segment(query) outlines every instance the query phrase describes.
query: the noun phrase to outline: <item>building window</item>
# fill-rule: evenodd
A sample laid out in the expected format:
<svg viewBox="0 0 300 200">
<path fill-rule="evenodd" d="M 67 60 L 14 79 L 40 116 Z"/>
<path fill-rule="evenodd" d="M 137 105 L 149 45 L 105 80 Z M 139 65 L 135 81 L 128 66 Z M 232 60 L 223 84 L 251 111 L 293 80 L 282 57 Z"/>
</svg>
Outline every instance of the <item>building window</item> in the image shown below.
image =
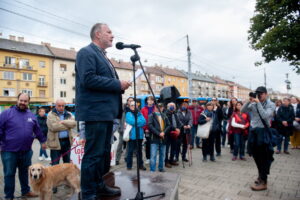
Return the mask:
<svg viewBox="0 0 300 200">
<path fill-rule="evenodd" d="M 23 73 L 23 80 L 30 81 L 32 80 L 32 74 L 30 73 Z"/>
<path fill-rule="evenodd" d="M 5 56 L 5 65 L 10 65 L 14 67 L 16 67 L 16 58 L 14 57 Z"/>
<path fill-rule="evenodd" d="M 32 94 L 32 90 L 28 89 L 22 89 L 22 93 L 27 93 L 31 98 Z"/>
<path fill-rule="evenodd" d="M 60 71 L 65 72 L 63 71 L 67 71 L 67 67 L 66 64 L 60 64 Z"/>
<path fill-rule="evenodd" d="M 3 79 L 10 80 L 14 80 L 14 72 L 4 71 L 3 74 Z"/>
<path fill-rule="evenodd" d="M 66 97 L 66 91 L 60 91 L 60 97 L 62 98 Z"/>
<path fill-rule="evenodd" d="M 39 61 L 39 67 L 41 68 L 45 68 L 46 67 L 45 62 L 46 61 Z"/>
<path fill-rule="evenodd" d="M 61 78 L 60 81 L 61 84 L 66 85 L 66 78 Z"/>
<path fill-rule="evenodd" d="M 4 88 L 3 91 L 3 96 L 15 96 L 15 89 L 13 88 Z"/>
<path fill-rule="evenodd" d="M 39 85 L 41 86 L 45 86 L 45 76 L 39 76 Z"/>
<path fill-rule="evenodd" d="M 45 90 L 39 90 L 39 97 L 43 98 L 47 95 L 44 94 L 46 94 Z"/>
<path fill-rule="evenodd" d="M 22 69 L 26 69 L 30 68 L 29 64 L 29 60 L 27 59 L 20 59 L 19 64 L 19 68 Z"/>
</svg>

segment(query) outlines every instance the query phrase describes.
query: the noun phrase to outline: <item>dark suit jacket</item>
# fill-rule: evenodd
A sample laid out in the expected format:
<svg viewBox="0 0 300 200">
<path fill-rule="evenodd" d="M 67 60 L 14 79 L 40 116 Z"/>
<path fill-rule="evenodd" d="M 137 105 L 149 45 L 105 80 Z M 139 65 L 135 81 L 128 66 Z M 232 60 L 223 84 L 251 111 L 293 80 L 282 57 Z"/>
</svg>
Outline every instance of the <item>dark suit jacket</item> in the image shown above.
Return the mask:
<svg viewBox="0 0 300 200">
<path fill-rule="evenodd" d="M 76 121 L 111 121 L 116 118 L 120 118 L 122 114 L 122 99 L 121 94 L 122 94 L 120 81 L 118 80 L 118 76 L 115 71 L 116 78 L 114 78 L 113 72 L 110 68 L 109 62 L 107 60 L 94 43 L 91 44 L 83 48 L 79 51 L 77 55 L 75 67 L 76 75 Z"/>
</svg>

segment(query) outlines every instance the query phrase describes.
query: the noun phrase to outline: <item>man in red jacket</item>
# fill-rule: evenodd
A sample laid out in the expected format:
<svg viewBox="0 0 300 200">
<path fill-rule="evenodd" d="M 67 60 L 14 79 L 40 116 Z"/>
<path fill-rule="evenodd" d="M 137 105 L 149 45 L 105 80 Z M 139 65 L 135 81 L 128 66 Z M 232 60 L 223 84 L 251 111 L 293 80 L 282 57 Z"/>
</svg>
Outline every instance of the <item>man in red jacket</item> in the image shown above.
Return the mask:
<svg viewBox="0 0 300 200">
<path fill-rule="evenodd" d="M 201 148 L 200 145 L 200 138 L 196 136 L 198 127 L 198 119 L 203 110 L 203 109 L 198 103 L 197 99 L 193 99 L 192 101 L 192 105 L 190 106 L 189 107 L 190 112 L 191 110 L 193 121 L 193 125 L 191 131 L 192 129 L 192 137 L 190 145 L 191 145 L 191 150 L 194 146 L 194 142 L 195 138 L 196 137 L 196 144 L 197 148 Z"/>
<path fill-rule="evenodd" d="M 150 160 L 150 138 L 148 124 L 148 118 L 151 113 L 152 115 L 152 113 L 154 109 L 154 100 L 153 96 L 149 96 L 148 98 L 147 96 L 147 105 L 141 109 L 141 112 L 144 117 L 146 120 L 146 125 L 143 127 L 145 135 L 146 141 L 146 146 L 145 150 L 146 154 L 146 164 L 149 164 Z"/>
</svg>

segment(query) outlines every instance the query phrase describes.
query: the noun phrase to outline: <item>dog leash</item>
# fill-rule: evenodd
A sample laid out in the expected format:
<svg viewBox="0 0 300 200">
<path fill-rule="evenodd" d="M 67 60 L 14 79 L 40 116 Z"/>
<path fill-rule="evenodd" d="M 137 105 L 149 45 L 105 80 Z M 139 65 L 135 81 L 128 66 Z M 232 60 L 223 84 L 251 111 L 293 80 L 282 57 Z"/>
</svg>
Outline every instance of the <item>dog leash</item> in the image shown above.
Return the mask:
<svg viewBox="0 0 300 200">
<path fill-rule="evenodd" d="M 50 162 L 50 166 L 51 165 L 56 162 L 60 160 L 60 158 L 64 157 L 66 155 L 74 149 L 81 145 L 82 144 L 79 144 L 75 146 L 70 149 L 66 152 L 62 154 L 58 157 L 52 161 Z"/>
</svg>

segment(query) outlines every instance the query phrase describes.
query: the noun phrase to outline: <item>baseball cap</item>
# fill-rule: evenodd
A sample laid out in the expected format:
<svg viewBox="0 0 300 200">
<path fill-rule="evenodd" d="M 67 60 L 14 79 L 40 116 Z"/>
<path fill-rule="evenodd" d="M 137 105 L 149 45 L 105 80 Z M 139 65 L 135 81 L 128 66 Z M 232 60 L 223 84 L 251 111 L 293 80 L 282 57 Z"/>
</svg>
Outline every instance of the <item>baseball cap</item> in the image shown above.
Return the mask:
<svg viewBox="0 0 300 200">
<path fill-rule="evenodd" d="M 263 86 L 261 86 L 257 88 L 256 91 L 256 92 L 261 93 L 267 93 L 267 89 Z"/>
</svg>

